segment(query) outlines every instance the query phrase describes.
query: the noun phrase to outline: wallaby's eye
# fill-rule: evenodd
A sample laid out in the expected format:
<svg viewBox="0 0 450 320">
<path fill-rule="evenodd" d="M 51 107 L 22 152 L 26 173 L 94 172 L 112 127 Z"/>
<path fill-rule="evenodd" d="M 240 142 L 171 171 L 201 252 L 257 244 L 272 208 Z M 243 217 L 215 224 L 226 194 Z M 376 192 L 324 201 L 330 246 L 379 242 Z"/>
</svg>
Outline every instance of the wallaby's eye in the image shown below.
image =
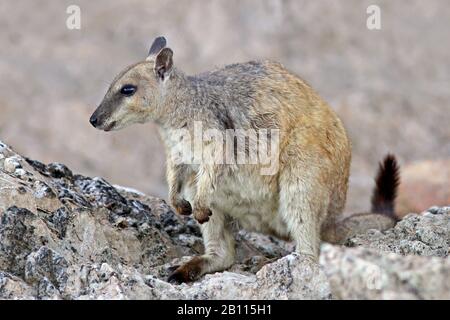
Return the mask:
<svg viewBox="0 0 450 320">
<path fill-rule="evenodd" d="M 133 85 L 127 84 L 128 85 L 124 85 L 120 90 L 120 93 L 125 96 L 131 96 L 136 92 L 137 88 L 137 87 Z"/>
</svg>

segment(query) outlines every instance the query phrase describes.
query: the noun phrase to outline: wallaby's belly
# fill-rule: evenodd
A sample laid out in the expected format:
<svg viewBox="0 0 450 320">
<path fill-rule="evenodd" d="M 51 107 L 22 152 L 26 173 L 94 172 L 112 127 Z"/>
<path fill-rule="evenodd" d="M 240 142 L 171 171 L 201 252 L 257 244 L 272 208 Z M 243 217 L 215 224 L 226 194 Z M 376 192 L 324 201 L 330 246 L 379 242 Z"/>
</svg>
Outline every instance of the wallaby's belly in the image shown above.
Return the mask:
<svg viewBox="0 0 450 320">
<path fill-rule="evenodd" d="M 211 201 L 211 208 L 214 214 L 215 210 L 218 214 L 223 214 L 238 222 L 239 227 L 248 230 L 276 236 L 283 239 L 289 239 L 289 234 L 286 223 L 283 220 L 278 211 L 279 203 L 278 189 L 276 176 L 263 176 L 256 172 L 242 169 L 236 170 L 233 175 L 229 175 L 221 178 L 217 186 Z M 195 197 L 196 190 L 195 179 L 186 177 L 186 181 L 191 181 L 183 186 L 182 194 L 184 198 L 192 203 Z M 196 174 L 194 169 L 190 174 L 193 178 Z"/>
<path fill-rule="evenodd" d="M 212 210 L 225 214 L 231 217 L 240 224 L 238 225 L 246 230 L 259 232 L 274 235 L 281 238 L 288 238 L 288 231 L 286 225 L 282 219 L 278 212 L 278 198 L 277 187 L 271 183 L 269 178 L 258 175 L 251 175 L 246 172 L 242 172 L 231 177 L 224 178 L 220 183 L 211 204 Z"/>
</svg>

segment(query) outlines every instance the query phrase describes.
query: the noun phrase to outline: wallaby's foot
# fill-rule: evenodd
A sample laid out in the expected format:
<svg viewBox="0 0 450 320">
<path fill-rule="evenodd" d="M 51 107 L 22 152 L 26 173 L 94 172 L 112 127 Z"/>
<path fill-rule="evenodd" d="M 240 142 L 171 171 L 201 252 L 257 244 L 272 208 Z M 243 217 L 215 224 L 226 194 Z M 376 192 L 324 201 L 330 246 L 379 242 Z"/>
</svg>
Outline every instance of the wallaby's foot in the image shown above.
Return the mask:
<svg viewBox="0 0 450 320">
<path fill-rule="evenodd" d="M 177 264 L 178 265 L 174 265 L 167 268 L 167 270 L 169 274 L 169 276 L 178 268 L 181 266 Z"/>
<path fill-rule="evenodd" d="M 205 262 L 206 262 L 204 258 L 200 256 L 193 258 L 188 262 L 180 266 L 175 266 L 168 269 L 175 269 L 169 276 L 167 281 L 174 284 L 179 284 L 187 282 L 191 282 L 197 279 L 202 275 L 202 271 L 204 267 Z"/>
<path fill-rule="evenodd" d="M 194 209 L 194 218 L 201 224 L 205 223 L 205 222 L 209 221 L 211 214 L 212 216 L 212 212 L 211 210 L 207 208 L 200 207 Z"/>
<path fill-rule="evenodd" d="M 192 213 L 192 207 L 190 203 L 187 200 L 183 199 L 172 200 L 172 205 L 175 209 L 178 214 L 183 215 L 191 215 Z"/>
</svg>

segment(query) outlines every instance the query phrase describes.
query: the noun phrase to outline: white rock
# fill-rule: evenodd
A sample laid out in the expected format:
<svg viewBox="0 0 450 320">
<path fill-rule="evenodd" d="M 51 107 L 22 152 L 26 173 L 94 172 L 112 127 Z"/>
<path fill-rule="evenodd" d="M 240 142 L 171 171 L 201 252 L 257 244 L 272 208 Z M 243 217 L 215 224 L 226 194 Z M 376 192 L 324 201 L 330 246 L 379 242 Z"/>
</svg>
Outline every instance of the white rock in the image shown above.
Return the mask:
<svg viewBox="0 0 450 320">
<path fill-rule="evenodd" d="M 26 173 L 26 171 L 24 169 L 20 168 L 19 168 L 15 170 L 14 174 L 20 178 L 23 179 L 25 177 Z"/>
<path fill-rule="evenodd" d="M 21 164 L 18 158 L 19 157 L 12 156 L 14 157 L 9 157 L 4 160 L 4 168 L 6 172 L 13 173 L 19 168 L 21 167 Z"/>
</svg>

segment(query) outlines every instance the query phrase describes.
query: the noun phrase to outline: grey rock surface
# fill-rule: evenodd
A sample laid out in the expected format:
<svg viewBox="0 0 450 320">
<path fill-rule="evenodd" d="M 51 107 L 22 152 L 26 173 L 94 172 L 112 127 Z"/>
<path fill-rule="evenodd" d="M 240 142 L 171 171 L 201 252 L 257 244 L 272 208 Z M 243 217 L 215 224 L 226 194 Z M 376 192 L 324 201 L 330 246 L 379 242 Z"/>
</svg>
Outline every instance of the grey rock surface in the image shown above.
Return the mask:
<svg viewBox="0 0 450 320">
<path fill-rule="evenodd" d="M 415 214 L 410 214 L 402 219 L 395 227 L 382 233 L 376 230 L 372 230 L 366 234 L 360 235 L 348 240 L 346 246 L 361 246 L 405 255 L 412 254 L 424 256 L 430 256 L 447 257 L 449 253 L 450 239 L 450 224 L 449 213 L 444 207 L 434 211 L 436 209 L 431 207 L 430 211 L 425 212 L 421 215 Z M 440 212 L 438 215 L 431 212 Z"/>
<path fill-rule="evenodd" d="M 338 299 L 450 299 L 450 262 L 449 258 L 415 256 L 411 255 L 406 256 L 375 250 L 371 250 L 361 247 L 350 249 L 343 247 L 339 248 L 327 245 L 322 248 L 321 262 L 329 281 L 333 298 Z"/>
<path fill-rule="evenodd" d="M 394 228 L 383 233 L 374 231 L 349 239 L 346 246 L 323 245 L 319 265 L 304 256 L 292 253 L 293 244 L 262 235 L 242 231 L 236 232 L 237 246 L 237 263 L 227 271 L 208 275 L 193 284 L 173 285 L 167 282 L 168 268 L 202 252 L 203 248 L 199 226 L 189 217 L 178 217 L 163 200 L 145 195 L 135 190 L 112 185 L 101 178 L 91 178 L 76 174 L 62 164 L 52 163 L 47 165 L 21 156 L 0 142 L 0 261 L 0 299 L 334 299 L 449 298 L 450 261 L 448 257 L 450 238 L 450 216 L 447 208 L 433 208 L 421 215 L 413 214 L 406 217 Z"/>
</svg>

